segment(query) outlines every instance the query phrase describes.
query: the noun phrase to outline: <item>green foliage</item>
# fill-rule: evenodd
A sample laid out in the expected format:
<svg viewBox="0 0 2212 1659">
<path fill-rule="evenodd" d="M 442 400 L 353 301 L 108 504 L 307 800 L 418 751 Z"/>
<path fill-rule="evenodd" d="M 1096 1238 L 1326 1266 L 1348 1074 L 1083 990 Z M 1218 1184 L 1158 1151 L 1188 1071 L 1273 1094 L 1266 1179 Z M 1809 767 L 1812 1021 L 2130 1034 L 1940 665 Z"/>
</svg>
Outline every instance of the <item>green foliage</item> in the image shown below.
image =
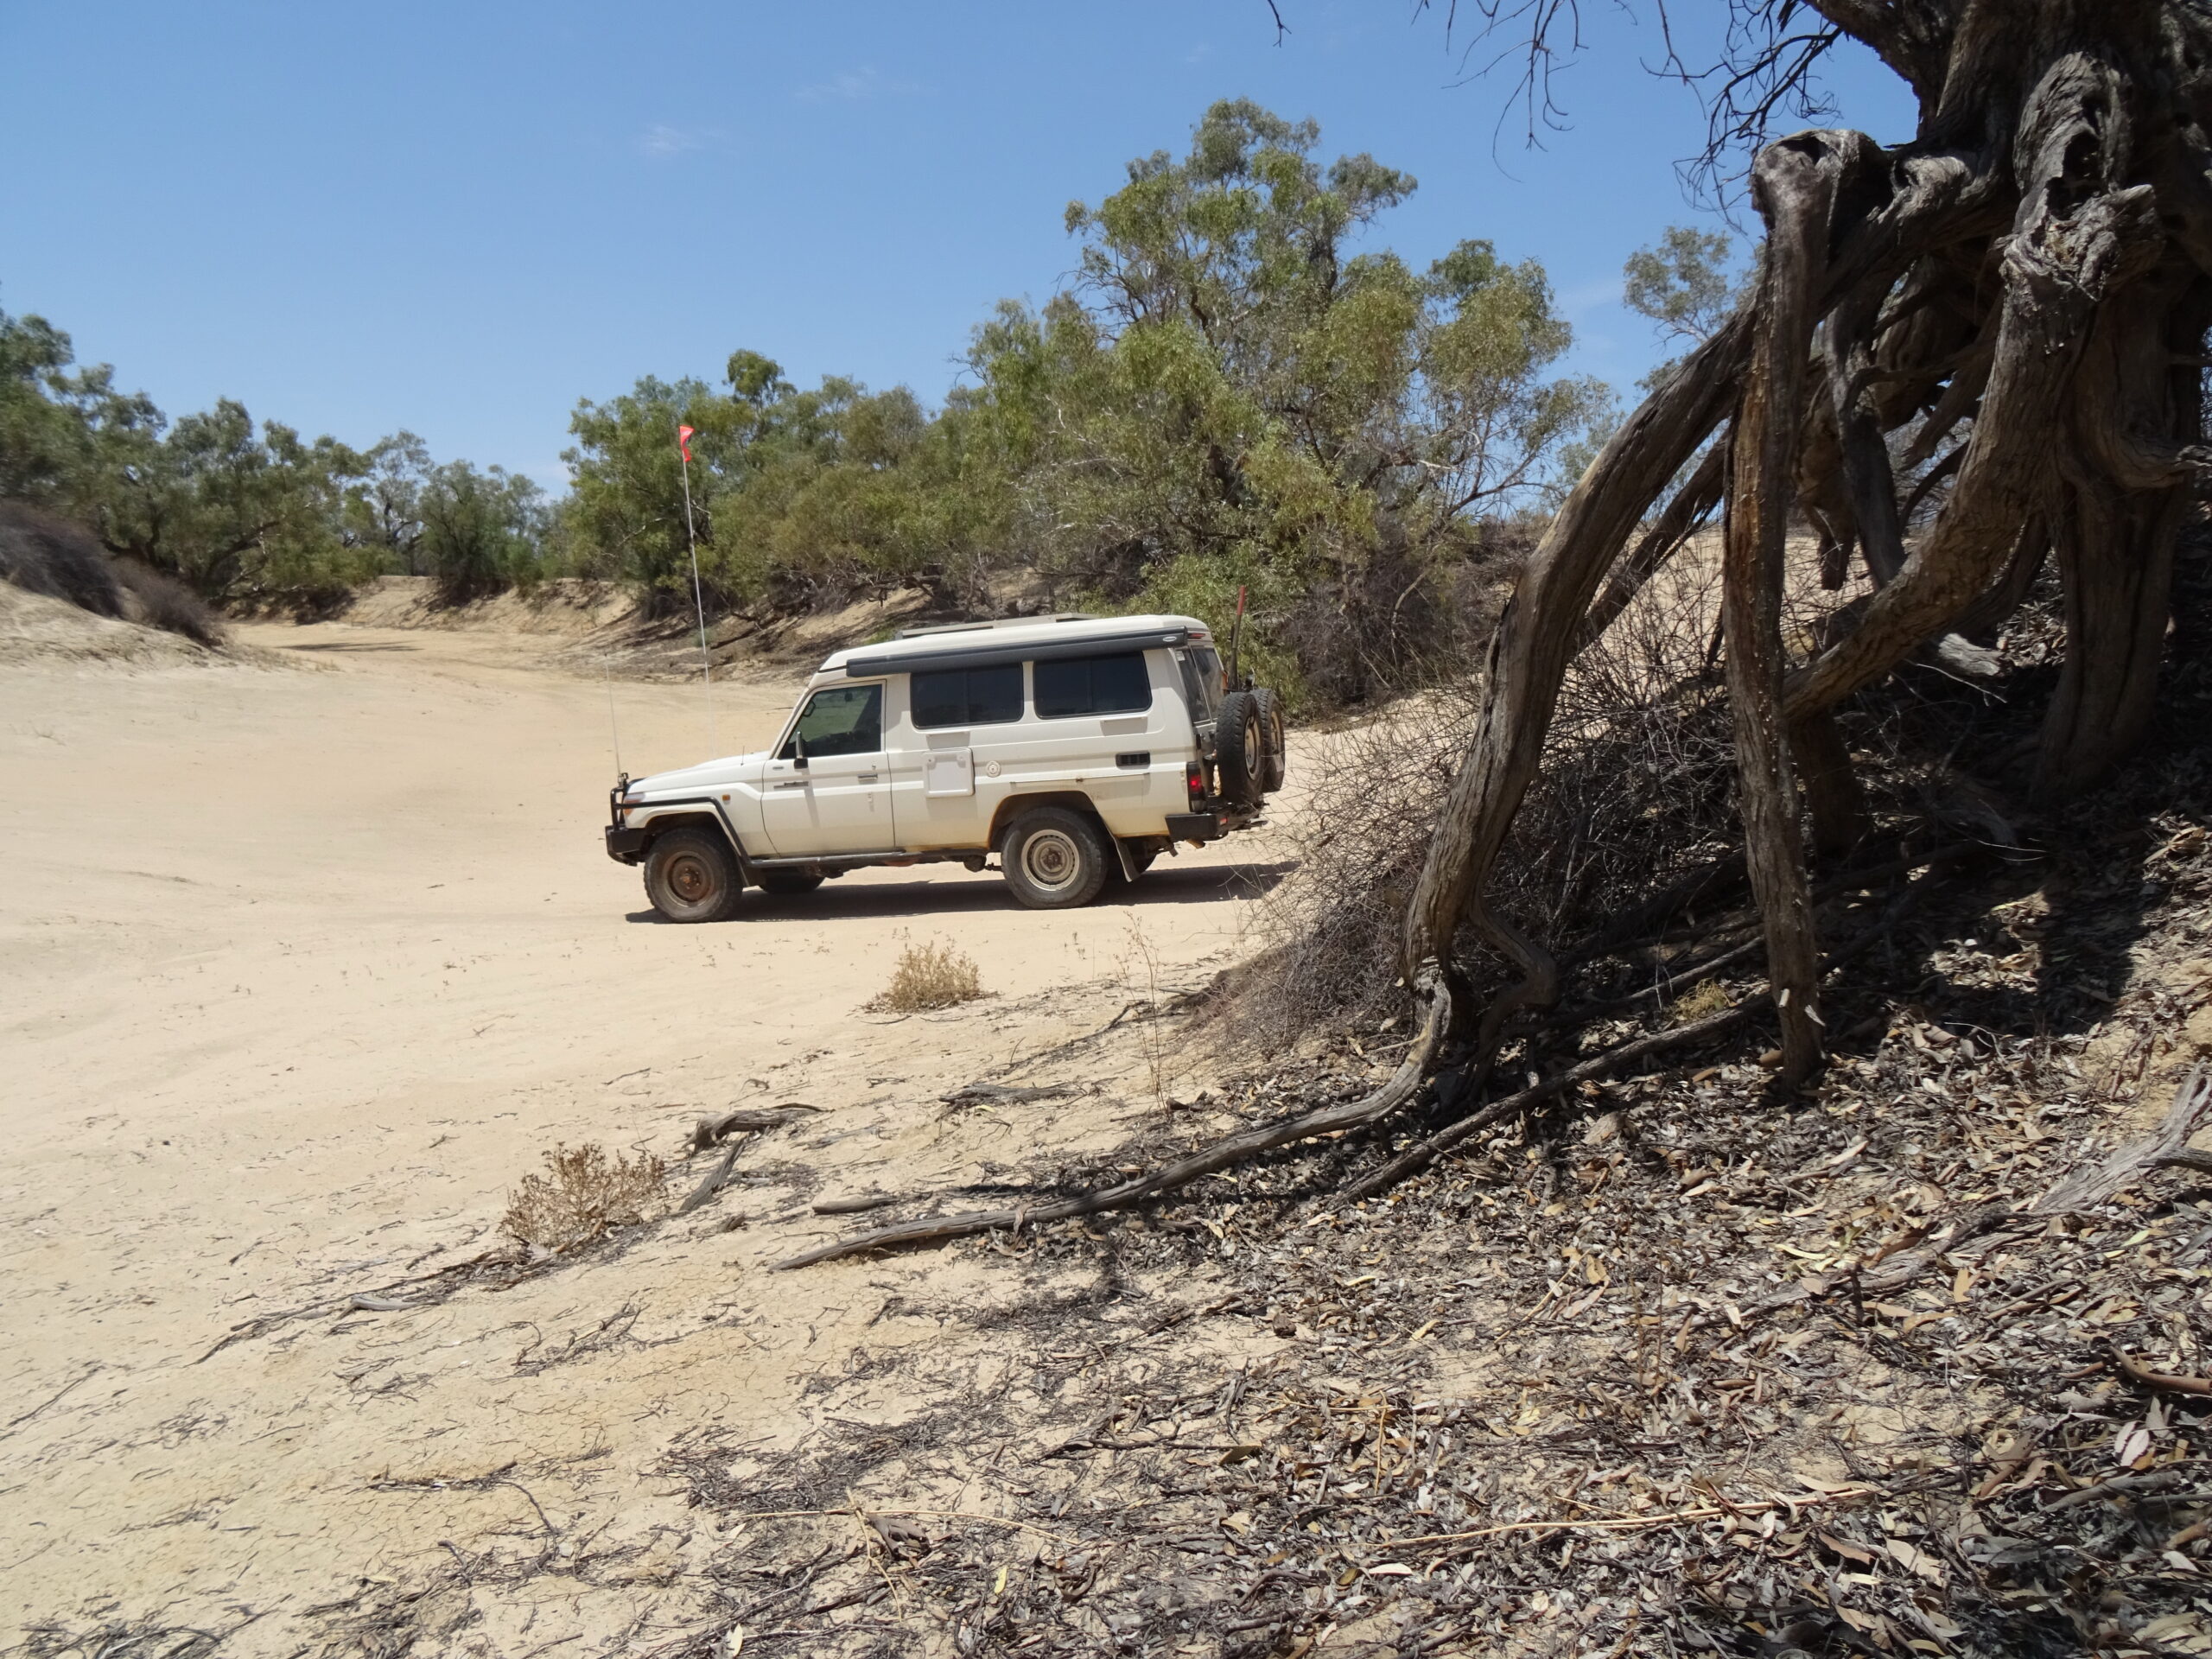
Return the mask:
<svg viewBox="0 0 2212 1659">
<path fill-rule="evenodd" d="M 333 601 L 367 577 L 390 572 L 435 575 L 467 590 L 531 576 L 540 567 L 546 516 L 529 481 L 457 464 L 437 467 L 420 439 L 404 431 L 360 452 L 325 435 L 310 442 L 279 422 L 257 423 L 233 399 L 172 422 L 143 394 L 120 392 L 107 365 L 74 370 L 72 341 L 41 318 L 0 315 L 0 496 L 28 500 L 92 527 L 110 551 L 128 556 L 218 602 Z"/>
<path fill-rule="evenodd" d="M 466 461 L 454 461 L 429 469 L 418 494 L 420 558 L 424 569 L 449 600 L 476 596 L 511 586 L 528 588 L 538 579 L 547 516 L 537 486 L 495 465 L 480 473 Z"/>
<path fill-rule="evenodd" d="M 1675 226 L 1664 232 L 1660 244 L 1633 252 L 1624 264 L 1624 303 L 1653 321 L 1666 341 L 1684 349 L 1711 338 L 1739 302 L 1750 276 L 1732 272 L 1735 247 L 1726 234 Z M 1663 381 L 1681 360 L 1676 356 L 1652 371 L 1642 382 L 1647 391 Z"/>
<path fill-rule="evenodd" d="M 1068 226 L 1084 238 L 1078 289 L 1035 314 L 1007 306 L 978 332 L 970 358 L 1001 453 L 1015 460 L 1027 553 L 1052 588 L 1096 603 L 1151 606 L 1252 588 L 1262 639 L 1292 611 L 1333 617 L 1337 633 L 1363 639 L 1357 658 L 1322 664 L 1308 645 L 1298 652 L 1319 696 L 1355 699 L 1421 672 L 1417 658 L 1459 642 L 1437 601 L 1478 545 L 1470 520 L 1536 503 L 1560 485 L 1559 451 L 1605 411 L 1608 394 L 1594 382 L 1548 377 L 1572 340 L 1538 264 L 1504 263 L 1488 242 L 1467 240 L 1420 272 L 1392 253 L 1354 251 L 1354 237 L 1413 192 L 1415 181 L 1364 155 L 1318 162 L 1318 130 L 1239 101 L 1215 105 L 1179 161 L 1160 152 L 1130 165 L 1128 184 L 1097 207 L 1071 206 Z M 1317 641 L 1326 627 L 1277 629 Z"/>
<path fill-rule="evenodd" d="M 692 425 L 690 487 L 702 576 L 722 602 L 792 606 L 919 584 L 950 596 L 976 566 L 999 474 L 972 464 L 966 403 L 957 397 L 933 420 L 906 387 L 874 394 L 855 381 L 831 376 L 810 391 L 797 391 L 771 359 L 741 350 L 729 359 L 727 397 L 694 379 L 669 384 L 650 378 L 605 404 L 581 403 L 571 419 L 571 493 L 562 513 L 581 567 L 633 583 L 671 603 L 690 601 L 690 563 L 677 426 Z"/>
</svg>

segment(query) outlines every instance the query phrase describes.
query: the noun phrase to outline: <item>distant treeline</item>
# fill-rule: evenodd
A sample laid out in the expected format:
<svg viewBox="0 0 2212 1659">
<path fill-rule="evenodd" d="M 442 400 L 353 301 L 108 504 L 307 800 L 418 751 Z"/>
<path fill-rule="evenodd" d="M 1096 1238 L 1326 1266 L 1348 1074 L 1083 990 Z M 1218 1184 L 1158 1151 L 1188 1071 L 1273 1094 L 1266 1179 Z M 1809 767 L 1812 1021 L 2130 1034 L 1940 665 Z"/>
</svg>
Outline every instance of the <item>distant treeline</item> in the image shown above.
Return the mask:
<svg viewBox="0 0 2212 1659">
<path fill-rule="evenodd" d="M 965 372 L 933 413 L 904 386 L 877 393 L 841 377 L 801 391 L 757 352 L 734 353 L 722 381 L 642 379 L 629 392 L 575 410 L 568 495 L 549 501 L 527 478 L 434 457 L 405 431 L 361 449 L 253 418 L 234 401 L 170 422 L 143 395 L 118 392 L 109 367 L 75 369 L 69 338 L 39 317 L 0 318 L 0 490 L 88 524 L 106 544 L 226 605 L 327 603 L 379 573 L 429 575 L 455 597 L 569 574 L 626 582 L 666 607 L 690 602 L 677 424 L 690 425 L 700 565 L 713 607 L 785 612 L 918 587 L 941 608 L 993 612 L 1016 596 L 1036 605 L 1180 609 L 1221 619 L 1247 587 L 1268 671 L 1305 696 L 1340 703 L 1414 683 L 1462 654 L 1489 612 L 1502 568 L 1601 436 L 1613 403 L 1602 384 L 1554 372 L 1571 340 L 1541 267 L 1466 240 L 1423 270 L 1357 242 L 1415 182 L 1365 155 L 1317 160 L 1318 130 L 1237 100 L 1210 108 L 1182 157 L 1162 151 L 1134 162 L 1120 191 L 1065 215 L 1081 251 L 1075 283 L 1039 309 L 1007 301 L 973 332 Z M 1679 302 L 1680 272 L 1661 269 L 1646 310 Z"/>
</svg>

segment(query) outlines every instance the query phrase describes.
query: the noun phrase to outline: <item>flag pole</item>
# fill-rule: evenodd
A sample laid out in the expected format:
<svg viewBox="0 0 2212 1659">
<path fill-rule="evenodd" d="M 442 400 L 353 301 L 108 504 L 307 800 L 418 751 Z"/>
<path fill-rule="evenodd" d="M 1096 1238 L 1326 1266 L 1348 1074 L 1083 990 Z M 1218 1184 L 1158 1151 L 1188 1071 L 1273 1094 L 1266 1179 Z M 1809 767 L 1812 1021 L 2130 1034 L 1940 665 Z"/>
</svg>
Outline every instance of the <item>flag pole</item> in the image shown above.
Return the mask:
<svg viewBox="0 0 2212 1659">
<path fill-rule="evenodd" d="M 720 748 L 711 690 L 711 659 L 703 608 L 703 594 L 697 558 L 691 493 L 689 483 L 689 461 L 688 439 L 692 430 L 678 423 L 678 447 L 681 458 L 687 533 L 702 655 L 702 683 L 707 701 L 710 750 L 718 756 Z"/>
</svg>

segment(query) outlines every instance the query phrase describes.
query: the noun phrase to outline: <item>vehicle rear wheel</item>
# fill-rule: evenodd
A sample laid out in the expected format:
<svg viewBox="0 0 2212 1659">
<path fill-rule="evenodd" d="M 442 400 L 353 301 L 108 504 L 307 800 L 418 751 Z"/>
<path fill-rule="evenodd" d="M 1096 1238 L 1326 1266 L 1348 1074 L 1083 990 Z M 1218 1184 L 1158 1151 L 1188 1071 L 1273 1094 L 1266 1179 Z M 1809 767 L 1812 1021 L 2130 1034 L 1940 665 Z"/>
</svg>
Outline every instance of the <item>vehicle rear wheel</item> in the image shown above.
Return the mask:
<svg viewBox="0 0 2212 1659">
<path fill-rule="evenodd" d="M 1235 807 L 1251 808 L 1260 805 L 1264 791 L 1264 770 L 1267 760 L 1265 719 L 1258 696 L 1251 691 L 1236 691 L 1223 699 L 1216 716 L 1216 758 L 1220 796 Z"/>
<path fill-rule="evenodd" d="M 1252 692 L 1261 711 L 1264 759 L 1261 770 L 1260 783 L 1263 793 L 1272 793 L 1282 789 L 1287 775 L 1287 756 L 1281 697 L 1269 688 L 1260 688 Z"/>
<path fill-rule="evenodd" d="M 821 886 L 825 878 L 821 874 L 793 870 L 765 869 L 757 871 L 757 883 L 764 893 L 778 896 L 795 896 L 811 892 Z"/>
<path fill-rule="evenodd" d="M 1017 819 L 1007 834 L 1001 857 L 1006 881 L 1019 902 L 1032 908 L 1071 908 L 1090 903 L 1097 896 L 1116 860 L 1098 825 L 1078 813 L 1061 807 L 1038 807 Z"/>
<path fill-rule="evenodd" d="M 645 861 L 644 881 L 650 903 L 667 920 L 680 923 L 704 923 L 725 920 L 734 912 L 743 887 L 736 860 L 725 838 L 718 833 L 698 828 L 678 828 L 656 838 Z"/>
</svg>

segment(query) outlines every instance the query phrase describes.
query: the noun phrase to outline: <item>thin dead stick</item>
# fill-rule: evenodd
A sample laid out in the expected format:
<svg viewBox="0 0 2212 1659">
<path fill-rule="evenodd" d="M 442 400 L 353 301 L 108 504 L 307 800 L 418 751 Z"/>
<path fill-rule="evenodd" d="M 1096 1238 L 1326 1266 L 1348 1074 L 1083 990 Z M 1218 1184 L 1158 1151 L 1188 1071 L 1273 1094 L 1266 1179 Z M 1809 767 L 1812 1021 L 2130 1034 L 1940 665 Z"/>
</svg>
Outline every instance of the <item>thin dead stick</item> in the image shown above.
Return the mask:
<svg viewBox="0 0 2212 1659">
<path fill-rule="evenodd" d="M 1877 1495 L 1873 1488 L 1858 1488 L 1800 1499 L 1781 1497 L 1738 1504 L 1704 1506 L 1654 1516 L 1614 1516 L 1516 1522 L 1465 1531 L 1375 1541 L 1349 1541 L 1345 1547 L 1380 1550 L 1459 1541 L 1524 1532 L 1590 1529 L 1635 1529 L 1742 1514 L 1763 1513 L 1783 1506 L 1800 1509 Z"/>
<path fill-rule="evenodd" d="M 1450 989 L 1440 982 L 1430 988 L 1428 1009 L 1419 1034 L 1395 1073 L 1380 1088 L 1358 1100 L 1323 1108 L 1276 1123 L 1234 1134 L 1146 1174 L 1080 1197 L 1021 1208 L 968 1213 L 893 1225 L 811 1249 L 773 1264 L 774 1270 L 787 1270 L 871 1249 L 942 1241 L 1027 1224 L 1041 1224 L 1135 1205 L 1263 1152 L 1316 1137 L 1366 1126 L 1388 1116 L 1411 1100 L 1427 1082 L 1428 1069 L 1450 1022 Z"/>
<path fill-rule="evenodd" d="M 859 1213 L 893 1206 L 911 1201 L 910 1195 L 879 1193 L 823 1200 L 811 1205 L 812 1212 L 818 1215 L 835 1215 Z"/>
<path fill-rule="evenodd" d="M 977 1522 L 1028 1531 L 1065 1544 L 1082 1541 L 1071 1535 L 1057 1533 L 1021 1520 L 969 1512 L 914 1509 L 890 1509 L 871 1510 L 852 1505 L 832 1510 L 808 1509 L 767 1511 L 732 1511 L 729 1519 L 739 1520 L 787 1518 L 823 1518 L 856 1516 L 864 1522 L 874 1516 L 935 1519 Z"/>
</svg>

